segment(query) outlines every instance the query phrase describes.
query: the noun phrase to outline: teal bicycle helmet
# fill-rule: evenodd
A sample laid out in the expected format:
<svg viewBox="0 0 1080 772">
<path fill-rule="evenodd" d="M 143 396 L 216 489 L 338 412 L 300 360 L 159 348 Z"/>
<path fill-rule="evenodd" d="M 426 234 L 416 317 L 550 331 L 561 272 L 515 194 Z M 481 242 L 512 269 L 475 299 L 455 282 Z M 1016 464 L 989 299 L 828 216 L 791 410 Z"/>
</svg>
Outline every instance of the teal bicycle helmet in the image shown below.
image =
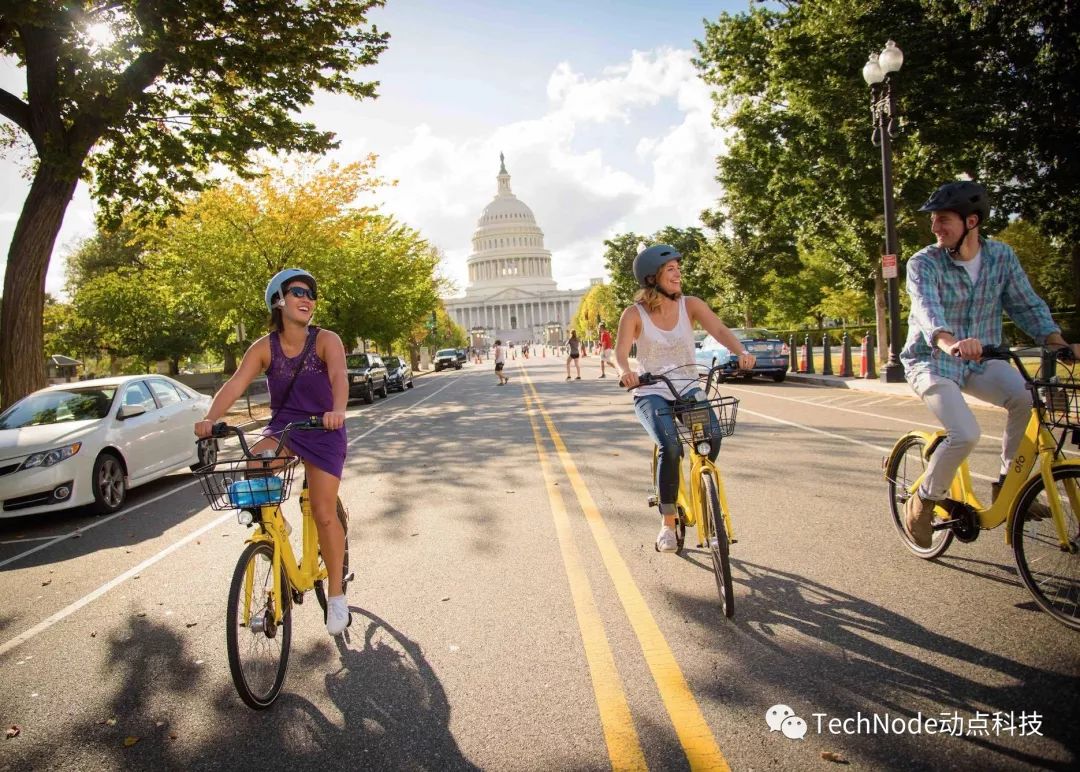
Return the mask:
<svg viewBox="0 0 1080 772">
<path fill-rule="evenodd" d="M 672 260 L 681 261 L 682 255 L 672 246 L 665 244 L 658 244 L 647 248 L 638 253 L 633 262 L 633 272 L 636 279 L 642 288 L 653 286 L 651 279 L 655 282 L 655 275 L 664 264 Z"/>
<path fill-rule="evenodd" d="M 282 298 L 283 287 L 291 281 L 299 279 L 307 284 L 313 294 L 317 294 L 317 284 L 313 275 L 302 269 L 284 269 L 273 276 L 266 287 L 265 296 L 265 302 L 268 309 L 272 312 L 275 306 Z"/>
</svg>

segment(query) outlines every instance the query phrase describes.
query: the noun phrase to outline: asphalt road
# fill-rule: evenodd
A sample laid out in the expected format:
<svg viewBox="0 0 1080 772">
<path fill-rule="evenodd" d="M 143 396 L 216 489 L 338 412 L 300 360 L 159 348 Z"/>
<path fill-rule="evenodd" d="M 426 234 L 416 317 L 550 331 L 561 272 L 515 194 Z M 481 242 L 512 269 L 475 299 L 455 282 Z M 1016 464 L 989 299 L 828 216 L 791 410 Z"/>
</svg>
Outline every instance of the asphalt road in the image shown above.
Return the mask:
<svg viewBox="0 0 1080 772">
<path fill-rule="evenodd" d="M 567 381 L 558 359 L 511 360 L 509 385 L 498 387 L 489 363 L 416 379 L 416 389 L 349 410 L 350 453 L 341 492 L 351 511 L 350 546 L 357 580 L 348 593 L 355 619 L 346 640 L 326 637 L 314 598 L 294 609 L 293 659 L 283 694 L 272 709 L 257 714 L 239 702 L 229 676 L 223 633 L 227 585 L 246 533 L 231 513 L 210 512 L 192 475 L 177 474 L 133 491 L 127 509 L 108 519 L 75 513 L 0 522 L 0 722 L 19 736 L 0 740 L 0 769 L 468 769 L 517 770 L 637 768 L 828 769 L 832 753 L 855 769 L 1074 769 L 1080 720 L 1080 638 L 1038 610 L 1020 583 L 1002 528 L 952 548 L 938 561 L 922 562 L 902 548 L 890 519 L 880 460 L 901 432 L 933 421 L 917 399 L 765 381 L 729 386 L 740 404 L 738 429 L 720 455 L 738 539 L 732 550 L 737 602 L 733 621 L 721 617 L 707 552 L 691 548 L 678 557 L 653 551 L 658 515 L 646 507 L 650 447 L 625 395 L 586 358 L 583 381 Z M 984 438 L 972 461 L 975 474 L 994 475 L 1003 414 L 979 409 Z M 781 703 L 807 723 L 802 740 L 769 729 L 765 713 Z"/>
</svg>

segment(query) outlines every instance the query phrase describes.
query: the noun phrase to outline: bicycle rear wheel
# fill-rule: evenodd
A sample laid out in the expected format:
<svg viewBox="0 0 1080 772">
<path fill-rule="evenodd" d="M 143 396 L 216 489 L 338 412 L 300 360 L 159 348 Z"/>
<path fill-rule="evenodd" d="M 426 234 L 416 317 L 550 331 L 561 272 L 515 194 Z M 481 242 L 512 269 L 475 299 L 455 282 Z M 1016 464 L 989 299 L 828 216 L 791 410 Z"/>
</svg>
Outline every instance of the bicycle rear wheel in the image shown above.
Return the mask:
<svg viewBox="0 0 1080 772">
<path fill-rule="evenodd" d="M 283 569 L 281 577 L 282 598 L 275 597 L 273 575 L 273 545 L 267 542 L 258 542 L 247 545 L 234 570 L 227 606 L 226 635 L 229 667 L 236 688 L 243 702 L 255 710 L 267 709 L 276 699 L 284 682 L 287 671 L 291 644 L 292 621 L 287 578 Z M 281 623 L 274 622 L 275 609 L 284 603 Z M 245 624 L 245 610 L 249 611 Z"/>
<path fill-rule="evenodd" d="M 947 528 L 932 531 L 931 547 L 924 549 L 919 547 L 911 538 L 904 525 L 904 508 L 906 501 L 912 496 L 911 489 L 915 482 L 925 471 L 927 464 L 924 455 L 926 443 L 923 437 L 916 435 L 911 435 L 904 438 L 889 458 L 886 473 L 889 490 L 889 499 L 893 522 L 905 546 L 914 554 L 923 559 L 932 559 L 944 553 L 953 540 L 953 531 Z M 938 523 L 941 519 L 936 512 L 932 522 Z"/>
<path fill-rule="evenodd" d="M 724 513 L 719 502 L 715 481 L 710 473 L 704 471 L 701 476 L 703 514 L 709 529 L 708 544 L 724 617 L 731 618 L 734 613 L 734 600 L 732 578 L 729 559 L 729 544 Z"/>
<path fill-rule="evenodd" d="M 344 542 L 343 579 L 343 593 L 347 588 L 347 582 L 344 578 L 349 576 L 349 568 L 350 562 L 348 536 L 349 515 L 347 510 L 338 496 L 336 503 L 336 510 L 337 516 L 343 528 L 345 538 Z M 324 616 L 324 622 L 326 621 L 327 601 L 327 595 L 323 580 L 316 580 L 314 584 L 315 594 Z M 321 550 L 319 556 L 319 564 L 321 570 L 324 565 Z"/>
<path fill-rule="evenodd" d="M 1049 516 L 1030 516 L 1033 505 L 1041 504 L 1045 509 L 1035 507 L 1036 513 L 1049 511 L 1049 500 L 1043 481 L 1038 479 L 1026 489 L 1018 505 L 1011 526 L 1011 538 L 1018 570 L 1023 582 L 1041 608 L 1060 622 L 1073 629 L 1080 630 L 1080 518 L 1076 508 L 1080 505 L 1080 468 L 1054 468 L 1053 475 L 1056 490 L 1063 509 L 1066 531 L 1072 552 L 1062 549 L 1053 518 Z"/>
</svg>

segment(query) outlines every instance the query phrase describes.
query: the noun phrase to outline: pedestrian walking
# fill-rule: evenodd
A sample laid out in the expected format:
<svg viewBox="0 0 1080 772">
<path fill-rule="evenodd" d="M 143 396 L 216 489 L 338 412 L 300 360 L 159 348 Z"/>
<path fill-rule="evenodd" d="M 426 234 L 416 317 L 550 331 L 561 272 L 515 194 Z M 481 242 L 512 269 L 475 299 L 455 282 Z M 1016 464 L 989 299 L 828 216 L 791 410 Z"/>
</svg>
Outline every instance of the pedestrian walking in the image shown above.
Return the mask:
<svg viewBox="0 0 1080 772">
<path fill-rule="evenodd" d="M 577 374 L 576 379 L 580 380 L 581 378 L 579 358 L 581 353 L 581 342 L 577 335 L 577 331 L 572 329 L 570 337 L 565 344 L 569 352 L 566 362 L 566 369 L 567 373 L 566 380 L 571 380 L 571 371 L 570 366 L 572 361 L 576 368 Z"/>
<path fill-rule="evenodd" d="M 503 371 L 505 363 L 506 350 L 502 345 L 501 339 L 496 339 L 495 344 L 494 351 L 495 371 L 498 378 L 498 385 L 503 385 L 511 380 L 504 375 Z"/>
<path fill-rule="evenodd" d="M 599 338 L 600 360 L 601 373 L 599 378 L 606 378 L 605 364 L 612 355 L 613 351 L 613 342 L 611 334 L 608 330 L 604 321 L 599 321 Z"/>
</svg>

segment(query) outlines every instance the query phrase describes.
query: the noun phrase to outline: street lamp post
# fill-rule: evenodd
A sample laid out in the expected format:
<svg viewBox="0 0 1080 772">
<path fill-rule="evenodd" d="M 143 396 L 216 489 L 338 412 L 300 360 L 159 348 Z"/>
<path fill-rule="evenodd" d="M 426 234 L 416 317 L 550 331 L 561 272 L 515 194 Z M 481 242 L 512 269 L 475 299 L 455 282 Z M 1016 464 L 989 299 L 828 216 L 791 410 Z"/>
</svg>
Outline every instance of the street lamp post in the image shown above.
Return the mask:
<svg viewBox="0 0 1080 772">
<path fill-rule="evenodd" d="M 886 226 L 885 251 L 882 262 L 883 277 L 887 279 L 887 301 L 889 321 L 888 361 L 881 371 L 880 379 L 887 382 L 904 382 L 904 369 L 899 359 L 900 339 L 900 323 L 897 242 L 893 193 L 891 140 L 894 136 L 894 121 L 897 116 L 890 75 L 899 70 L 903 62 L 903 53 L 893 40 L 889 40 L 880 54 L 871 54 L 862 71 L 863 78 L 871 88 L 872 143 L 881 148 L 884 209 Z"/>
</svg>

